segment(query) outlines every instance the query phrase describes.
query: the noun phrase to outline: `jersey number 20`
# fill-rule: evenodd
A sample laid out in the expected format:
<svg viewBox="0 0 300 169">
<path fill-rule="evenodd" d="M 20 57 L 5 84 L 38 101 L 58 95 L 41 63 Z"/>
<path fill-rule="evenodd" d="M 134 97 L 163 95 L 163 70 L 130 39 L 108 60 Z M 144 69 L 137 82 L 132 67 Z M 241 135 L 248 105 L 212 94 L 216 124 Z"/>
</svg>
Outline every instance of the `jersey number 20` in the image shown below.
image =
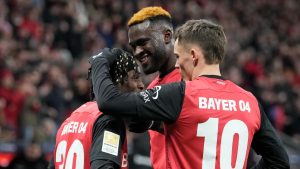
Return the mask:
<svg viewBox="0 0 300 169">
<path fill-rule="evenodd" d="M 61 163 L 61 165 L 59 167 L 59 169 L 69 169 L 73 168 L 73 158 L 76 157 L 76 165 L 75 163 L 76 169 L 84 169 L 84 149 L 82 144 L 78 139 L 74 140 L 70 147 L 68 151 L 67 150 L 67 142 L 64 140 L 59 143 L 57 147 L 57 150 L 55 156 L 55 160 L 57 163 Z"/>
<path fill-rule="evenodd" d="M 234 135 L 237 134 L 239 138 L 238 141 L 237 153 L 236 157 L 236 161 L 234 169 L 242 169 L 244 165 L 246 154 L 248 142 L 248 129 L 246 125 L 243 121 L 239 120 L 229 120 L 225 125 L 223 130 L 221 134 L 220 145 L 220 168 L 224 168 L 231 169 L 233 168 L 231 164 L 232 158 L 232 150 Z M 197 133 L 197 137 L 204 137 L 204 147 L 203 152 L 202 169 L 215 169 L 216 159 L 218 134 L 219 122 L 219 118 L 209 118 L 206 122 L 198 124 Z"/>
</svg>

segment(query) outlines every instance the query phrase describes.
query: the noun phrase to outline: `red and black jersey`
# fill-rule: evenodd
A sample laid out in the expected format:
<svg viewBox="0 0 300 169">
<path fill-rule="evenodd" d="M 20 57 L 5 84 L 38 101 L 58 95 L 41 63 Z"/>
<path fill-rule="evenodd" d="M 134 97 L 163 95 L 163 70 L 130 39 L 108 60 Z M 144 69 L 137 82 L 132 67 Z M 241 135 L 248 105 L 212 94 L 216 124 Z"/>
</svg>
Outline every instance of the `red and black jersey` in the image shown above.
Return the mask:
<svg viewBox="0 0 300 169">
<path fill-rule="evenodd" d="M 120 93 L 117 88 L 113 85 L 108 72 L 109 69 L 106 58 L 98 58 L 92 64 L 92 68 L 97 66 L 97 69 L 92 69 L 93 88 L 97 102 L 103 112 L 120 116 L 135 117 L 160 121 L 164 121 L 165 129 L 167 159 L 167 168 L 176 169 L 193 169 L 197 168 L 206 169 L 235 168 L 244 169 L 247 164 L 247 157 L 249 153 L 250 145 L 256 152 L 262 156 L 261 160 L 256 165 L 257 168 L 280 168 L 285 169 L 289 168 L 289 161 L 288 156 L 280 140 L 266 116 L 262 108 L 252 94 L 244 90 L 228 80 L 224 80 L 221 76 L 207 75 L 199 77 L 189 82 L 180 82 L 157 86 L 151 89 L 136 93 Z"/>
<path fill-rule="evenodd" d="M 95 168 L 91 166 L 98 164 L 97 160 L 110 161 L 119 165 L 118 168 L 127 169 L 127 147 L 125 131 L 125 127 L 122 120 L 118 119 L 114 119 L 114 117 L 102 114 L 99 110 L 96 102 L 87 102 L 74 111 L 69 118 L 66 119 L 62 124 L 57 133 L 53 160 L 55 168 L 71 168 L 81 169 Z M 121 125 L 117 124 L 114 123 L 121 123 Z"/>
<path fill-rule="evenodd" d="M 196 80 L 187 82 L 186 83 L 185 93 L 181 111 L 175 123 L 165 124 L 165 133 L 167 140 L 167 162 L 168 168 L 188 169 L 201 168 L 205 169 L 224 168 L 236 168 L 245 169 L 249 152 L 254 134 L 260 129 L 260 110 L 257 101 L 253 95 L 237 86 L 230 81 L 217 78 L 199 77 Z"/>
<path fill-rule="evenodd" d="M 165 139 L 164 135 L 156 131 L 150 130 L 147 132 L 149 133 L 150 141 L 150 147 L 151 145 L 150 153 L 150 157 L 153 169 L 165 169 L 166 167 L 166 158 L 165 143 Z M 159 85 L 164 84 L 181 81 L 181 76 L 179 70 L 175 68 L 172 71 L 165 75 L 160 75 L 155 78 L 150 84 L 148 87 L 148 89 L 152 88 L 155 86 Z"/>
</svg>

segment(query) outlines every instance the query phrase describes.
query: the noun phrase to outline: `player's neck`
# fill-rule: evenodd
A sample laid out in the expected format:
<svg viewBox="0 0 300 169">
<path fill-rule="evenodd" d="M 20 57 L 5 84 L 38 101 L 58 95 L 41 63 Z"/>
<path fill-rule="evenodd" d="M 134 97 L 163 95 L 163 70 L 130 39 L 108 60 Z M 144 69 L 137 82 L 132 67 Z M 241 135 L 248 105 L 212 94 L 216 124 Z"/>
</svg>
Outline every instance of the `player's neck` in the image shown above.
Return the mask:
<svg viewBox="0 0 300 169">
<path fill-rule="evenodd" d="M 166 65 L 163 65 L 161 70 L 159 70 L 159 73 L 162 74 L 167 74 L 172 70 L 175 68 L 176 60 L 175 56 L 171 55 L 173 56 L 168 57 L 168 59 L 165 64 Z"/>
<path fill-rule="evenodd" d="M 198 77 L 198 76 L 207 75 L 212 75 L 221 76 L 220 67 L 219 69 L 219 64 L 215 64 L 213 65 L 206 65 L 202 67 L 197 67 L 194 69 L 192 79 L 194 79 Z"/>
</svg>

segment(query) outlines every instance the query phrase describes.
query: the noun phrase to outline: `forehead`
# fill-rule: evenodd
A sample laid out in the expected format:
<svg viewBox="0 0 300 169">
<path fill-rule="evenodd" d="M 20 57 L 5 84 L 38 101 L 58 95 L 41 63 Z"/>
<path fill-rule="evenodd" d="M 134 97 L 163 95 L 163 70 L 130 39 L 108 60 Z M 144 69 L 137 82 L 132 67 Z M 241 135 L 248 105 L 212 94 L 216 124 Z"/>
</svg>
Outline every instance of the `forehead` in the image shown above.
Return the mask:
<svg viewBox="0 0 300 169">
<path fill-rule="evenodd" d="M 127 72 L 128 77 L 134 77 L 135 75 L 139 75 L 140 73 L 138 71 L 134 70 L 131 70 Z"/>
<path fill-rule="evenodd" d="M 134 25 L 130 27 L 129 26 L 128 33 L 129 42 L 131 42 L 144 37 L 150 36 L 153 31 L 154 31 L 153 26 L 150 25 L 150 21 L 144 21 L 144 22 Z"/>
<path fill-rule="evenodd" d="M 179 53 L 177 52 L 181 51 L 182 47 L 178 41 L 178 39 L 176 39 L 174 45 L 174 53 Z"/>
</svg>

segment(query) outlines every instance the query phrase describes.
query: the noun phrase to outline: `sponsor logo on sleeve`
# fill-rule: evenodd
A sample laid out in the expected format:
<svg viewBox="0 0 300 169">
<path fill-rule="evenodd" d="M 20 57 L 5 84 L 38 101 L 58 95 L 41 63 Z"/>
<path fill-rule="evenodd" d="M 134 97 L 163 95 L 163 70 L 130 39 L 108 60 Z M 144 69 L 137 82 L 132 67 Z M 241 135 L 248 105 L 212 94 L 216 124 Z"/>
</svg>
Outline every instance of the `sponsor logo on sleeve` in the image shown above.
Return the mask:
<svg viewBox="0 0 300 169">
<path fill-rule="evenodd" d="M 161 90 L 161 86 L 155 86 L 154 89 L 153 96 L 152 97 L 154 100 L 157 99 L 159 95 L 159 91 Z"/>
<path fill-rule="evenodd" d="M 104 131 L 104 135 L 102 147 L 102 152 L 103 152 L 116 156 L 118 155 L 118 151 L 120 138 L 120 135 L 114 133 L 109 131 Z"/>
<path fill-rule="evenodd" d="M 153 100 L 156 100 L 157 99 L 159 95 L 159 91 L 161 90 L 161 86 L 155 86 L 154 88 L 149 91 L 153 91 L 152 94 L 147 90 L 142 92 L 140 92 L 141 97 L 142 96 L 145 103 L 150 102 L 149 96 L 150 98 L 151 96 Z"/>
</svg>

